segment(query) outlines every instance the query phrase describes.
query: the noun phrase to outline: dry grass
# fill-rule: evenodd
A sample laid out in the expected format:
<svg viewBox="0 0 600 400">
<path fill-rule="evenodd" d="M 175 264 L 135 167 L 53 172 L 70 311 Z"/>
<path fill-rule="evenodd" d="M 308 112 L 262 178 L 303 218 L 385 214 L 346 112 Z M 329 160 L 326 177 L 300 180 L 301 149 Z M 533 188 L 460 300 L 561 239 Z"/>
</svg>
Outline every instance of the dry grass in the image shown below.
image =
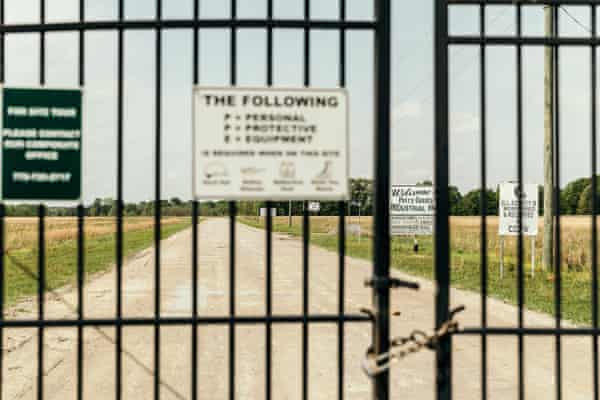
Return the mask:
<svg viewBox="0 0 600 400">
<path fill-rule="evenodd" d="M 31 218 L 6 218 L 5 236 L 4 236 L 7 253 L 4 276 L 6 292 L 6 301 L 10 304 L 36 293 L 39 287 L 36 278 L 38 265 L 38 218 Z M 78 269 L 77 258 L 78 245 L 77 238 L 77 218 L 61 217 L 52 217 L 45 220 L 45 249 L 46 287 L 50 289 L 58 288 L 75 281 Z M 107 270 L 115 263 L 116 247 L 115 233 L 116 222 L 114 217 L 92 217 L 85 219 L 84 232 L 85 236 L 84 255 L 85 262 L 84 266 L 86 275 L 90 276 L 95 273 Z M 127 257 L 152 245 L 154 241 L 154 217 L 126 217 L 124 220 L 123 255 Z M 161 238 L 165 238 L 190 226 L 190 217 L 166 217 L 162 219 Z"/>
<path fill-rule="evenodd" d="M 561 257 L 563 267 L 576 270 L 582 270 L 591 264 L 591 216 L 562 216 L 561 221 Z M 450 217 L 452 249 L 456 254 L 469 253 L 480 253 L 481 243 L 481 217 L 477 216 Z M 337 232 L 339 221 L 338 217 L 315 216 L 310 219 L 311 233 L 324 234 L 331 234 Z M 498 217 L 492 216 L 487 218 L 488 254 L 500 257 L 500 242 L 498 234 Z M 504 253 L 506 258 L 517 258 L 517 237 L 506 237 Z M 536 249 L 535 253 L 536 265 L 541 265 L 543 238 L 543 220 L 540 216 L 539 233 L 536 239 Z M 363 216 L 359 219 L 363 236 L 370 236 L 372 232 L 372 218 Z M 525 263 L 529 265 L 531 258 L 531 247 L 529 237 L 524 237 L 524 251 Z M 276 217 L 273 222 L 277 225 L 286 225 L 289 217 Z M 358 224 L 358 216 L 347 217 L 347 222 L 351 224 Z M 301 225 L 303 217 L 293 217 L 293 225 Z M 259 218 L 254 218 L 258 223 Z"/>
<path fill-rule="evenodd" d="M 6 221 L 5 247 L 7 251 L 11 251 L 26 248 L 37 246 L 38 229 L 38 217 L 8 217 Z M 69 217 L 50 217 L 45 219 L 45 237 L 48 244 L 58 243 L 70 240 L 75 240 L 77 237 L 77 219 Z M 86 217 L 84 226 L 85 238 L 92 238 L 113 234 L 116 230 L 116 220 L 112 217 Z M 126 217 L 124 220 L 124 232 L 132 232 L 153 229 L 154 225 L 154 221 L 153 217 Z M 164 217 L 161 222 L 162 226 L 166 226 L 176 224 L 180 224 L 186 220 L 186 218 L 173 217 Z"/>
</svg>

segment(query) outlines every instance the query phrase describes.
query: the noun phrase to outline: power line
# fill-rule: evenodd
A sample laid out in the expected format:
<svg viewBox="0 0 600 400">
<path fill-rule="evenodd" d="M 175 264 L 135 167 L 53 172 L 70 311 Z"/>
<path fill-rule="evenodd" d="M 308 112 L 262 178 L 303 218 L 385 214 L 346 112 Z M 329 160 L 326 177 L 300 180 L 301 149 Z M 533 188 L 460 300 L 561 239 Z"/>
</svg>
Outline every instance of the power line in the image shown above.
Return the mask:
<svg viewBox="0 0 600 400">
<path fill-rule="evenodd" d="M 572 20 L 578 25 L 586 31 L 591 34 L 593 34 L 592 30 L 589 28 L 577 18 L 569 12 L 567 8 L 566 9 L 563 5 L 559 5 L 559 8 Z"/>
<path fill-rule="evenodd" d="M 431 76 L 426 76 L 416 83 L 411 89 L 406 92 L 408 93 L 406 96 L 407 100 L 401 101 L 400 104 L 408 102 L 410 97 L 416 93 L 423 85 L 431 80 Z M 489 26 L 491 26 L 501 18 L 506 15 L 510 8 L 506 8 L 501 12 L 499 13 L 490 21 Z M 455 52 L 453 56 L 455 57 L 461 54 L 466 51 L 466 47 L 461 47 Z M 466 65 L 464 70 L 468 70 L 472 65 L 472 63 L 468 63 L 470 64 Z M 428 97 L 432 96 L 426 96 L 426 97 L 418 101 L 428 100 Z M 510 28 L 513 24 L 512 23 L 506 28 Z"/>
<path fill-rule="evenodd" d="M 560 5 L 559 9 L 563 11 L 569 18 L 583 29 L 589 33 L 593 34 L 592 30 L 584 24 L 576 17 L 565 8 L 564 6 Z M 408 92 L 407 99 L 399 103 L 402 104 L 407 103 L 410 99 L 410 97 L 420 89 L 422 85 L 431 80 L 432 78 L 428 77 L 420 81 Z M 468 71 L 479 58 L 474 58 L 471 62 L 466 65 L 463 69 L 454 76 L 455 80 L 463 76 L 462 75 Z M 428 95 L 417 100 L 418 103 L 423 102 L 427 102 L 433 99 L 433 95 Z M 507 12 L 509 9 L 507 8 L 504 12 L 499 14 L 491 21 L 490 25 L 491 25 Z M 466 49 L 465 47 L 459 49 L 453 56 L 456 56 Z M 511 23 L 502 31 L 508 30 L 512 26 L 515 24 Z"/>
</svg>

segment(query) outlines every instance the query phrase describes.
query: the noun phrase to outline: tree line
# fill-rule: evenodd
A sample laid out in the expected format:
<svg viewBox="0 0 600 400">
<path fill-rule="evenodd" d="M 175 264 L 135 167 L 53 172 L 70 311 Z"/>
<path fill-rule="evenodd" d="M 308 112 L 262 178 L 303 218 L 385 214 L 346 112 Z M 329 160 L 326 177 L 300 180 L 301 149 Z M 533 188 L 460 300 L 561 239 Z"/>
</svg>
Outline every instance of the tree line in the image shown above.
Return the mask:
<svg viewBox="0 0 600 400">
<path fill-rule="evenodd" d="M 327 216 L 338 215 L 342 206 L 348 215 L 371 215 L 373 210 L 373 181 L 369 179 L 358 178 L 350 180 L 351 202 L 321 201 L 319 214 Z M 592 182 L 590 178 L 581 178 L 568 183 L 560 193 L 560 210 L 562 215 L 592 214 Z M 464 194 L 455 186 L 449 186 L 450 215 L 459 216 L 481 215 L 481 189 L 474 189 Z M 167 200 L 161 200 L 161 215 L 166 216 L 191 216 L 193 202 L 174 197 Z M 117 201 L 111 198 L 98 198 L 84 208 L 86 216 L 117 216 Z M 154 216 L 155 201 L 142 201 L 137 203 L 129 202 L 123 205 L 123 216 Z M 200 203 L 199 214 L 206 216 L 224 216 L 229 214 L 231 203 L 224 201 L 208 201 Z M 267 204 L 263 201 L 236 201 L 236 212 L 240 215 L 256 216 Z M 5 213 L 9 216 L 37 216 L 38 206 L 33 204 L 5 205 Z M 486 189 L 485 195 L 487 215 L 498 215 L 498 190 Z M 76 207 L 49 207 L 47 212 L 48 216 L 77 216 Z M 280 202 L 271 202 L 271 206 L 277 210 L 277 215 L 288 215 L 290 202 L 281 200 Z M 292 215 L 302 215 L 305 205 L 305 201 L 291 201 Z M 596 176 L 596 213 L 600 213 L 600 176 Z M 543 186 L 538 186 L 538 197 L 539 213 L 543 215 Z M 432 181 L 422 181 L 419 185 L 430 186 Z"/>
</svg>

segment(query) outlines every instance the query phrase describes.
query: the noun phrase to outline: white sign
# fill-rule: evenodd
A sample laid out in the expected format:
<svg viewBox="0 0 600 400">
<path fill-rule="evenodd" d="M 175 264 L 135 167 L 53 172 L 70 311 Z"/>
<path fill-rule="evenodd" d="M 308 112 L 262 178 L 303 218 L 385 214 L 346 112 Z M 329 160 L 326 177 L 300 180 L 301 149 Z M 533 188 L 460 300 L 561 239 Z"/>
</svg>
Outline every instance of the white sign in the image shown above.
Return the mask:
<svg viewBox="0 0 600 400">
<path fill-rule="evenodd" d="M 260 217 L 266 217 L 268 214 L 268 208 L 260 208 L 260 209 L 259 213 Z M 271 208 L 271 216 L 273 217 L 277 216 L 277 209 L 275 208 Z"/>
<path fill-rule="evenodd" d="M 393 185 L 390 199 L 391 235 L 429 235 L 433 234 L 433 217 L 435 212 L 434 199 L 434 188 L 430 186 L 402 185 Z"/>
<path fill-rule="evenodd" d="M 519 212 L 519 204 L 522 203 L 522 233 L 526 236 L 533 236 L 537 235 L 538 229 L 538 190 L 536 184 L 522 184 L 523 191 L 519 194 L 519 188 L 517 183 L 509 182 L 500 184 L 499 211 L 499 235 L 504 235 L 515 236 L 519 234 L 518 218 Z"/>
<path fill-rule="evenodd" d="M 314 89 L 232 88 L 219 88 L 197 87 L 193 93 L 194 169 L 194 195 L 197 199 L 254 200 L 343 200 L 348 198 L 348 107 L 347 94 L 344 89 L 318 90 Z"/>
<path fill-rule="evenodd" d="M 308 207 L 309 211 L 314 212 L 319 212 L 320 210 L 320 203 L 318 202 L 309 202 Z"/>
</svg>

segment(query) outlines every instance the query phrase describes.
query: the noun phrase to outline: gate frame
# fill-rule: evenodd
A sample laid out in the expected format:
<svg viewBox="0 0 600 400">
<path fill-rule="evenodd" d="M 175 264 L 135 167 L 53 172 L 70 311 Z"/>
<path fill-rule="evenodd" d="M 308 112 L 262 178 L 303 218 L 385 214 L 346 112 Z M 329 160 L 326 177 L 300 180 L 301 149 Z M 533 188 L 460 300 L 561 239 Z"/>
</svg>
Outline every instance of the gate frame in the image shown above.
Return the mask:
<svg viewBox="0 0 600 400">
<path fill-rule="evenodd" d="M 590 51 L 590 156 L 591 160 L 590 173 L 592 191 L 596 194 L 597 156 L 597 48 L 600 44 L 597 29 L 597 1 L 590 0 L 436 0 L 434 7 L 435 37 L 435 126 L 435 168 L 437 212 L 436 216 L 435 267 L 438 290 L 436 297 L 436 323 L 438 327 L 449 315 L 450 257 L 449 202 L 448 192 L 449 176 L 449 140 L 448 129 L 449 119 L 448 50 L 451 45 L 469 45 L 479 47 L 481 162 L 481 187 L 486 189 L 486 47 L 500 45 L 515 47 L 516 55 L 516 123 L 518 184 L 523 185 L 523 125 L 522 46 L 541 46 L 553 48 L 554 73 L 552 87 L 554 102 L 553 135 L 554 157 L 554 185 L 553 189 L 555 228 L 554 269 L 556 278 L 554 288 L 555 327 L 551 328 L 536 328 L 524 327 L 524 306 L 523 237 L 522 232 L 518 235 L 517 290 L 518 322 L 516 327 L 498 327 L 488 326 L 487 315 L 487 252 L 486 239 L 487 215 L 485 193 L 481 192 L 480 204 L 483 211 L 481 217 L 481 326 L 467 327 L 453 335 L 480 336 L 482 349 L 481 358 L 481 398 L 486 399 L 488 395 L 487 374 L 487 335 L 514 335 L 518 341 L 518 399 L 525 398 L 524 378 L 525 366 L 524 357 L 524 335 L 553 336 L 555 340 L 555 367 L 556 399 L 562 399 L 562 361 L 561 338 L 566 335 L 588 336 L 592 339 L 593 385 L 593 399 L 599 400 L 599 380 L 598 337 L 600 333 L 598 310 L 597 199 L 591 195 L 591 295 L 592 327 L 587 327 L 562 328 L 561 289 L 560 196 L 560 84 L 559 58 L 561 46 L 587 47 Z M 522 7 L 542 5 L 553 7 L 554 24 L 552 35 L 542 37 L 524 36 L 522 30 Z M 559 36 L 559 8 L 564 6 L 580 6 L 589 8 L 590 35 L 575 37 Z M 452 370 L 451 335 L 441 339 L 437 354 L 437 399 L 442 400 L 452 400 Z M 479 35 L 451 35 L 448 30 L 448 9 L 452 6 L 479 6 Z M 511 7 L 515 9 L 516 31 L 514 35 L 486 35 L 486 5 Z M 519 209 L 518 222 L 522 227 L 522 209 Z"/>
<path fill-rule="evenodd" d="M 106 31 L 117 32 L 117 112 L 116 235 L 115 239 L 116 273 L 116 305 L 114 318 L 86 318 L 84 314 L 85 266 L 84 234 L 85 210 L 83 203 L 77 204 L 77 317 L 73 319 L 46 319 L 44 309 L 46 292 L 45 269 L 45 227 L 46 205 L 40 204 L 38 210 L 38 314 L 36 319 L 18 320 L 4 318 L 4 301 L 5 269 L 4 258 L 0 256 L 0 342 L 6 328 L 37 328 L 38 348 L 44 349 L 44 330 L 58 327 L 77 328 L 77 400 L 83 400 L 84 342 L 84 327 L 115 327 L 115 397 L 121 400 L 123 388 L 122 336 L 124 327 L 141 326 L 154 327 L 154 399 L 160 399 L 160 335 L 162 326 L 191 326 L 191 395 L 193 400 L 198 399 L 197 371 L 198 335 L 200 326 L 219 325 L 229 327 L 228 371 L 229 399 L 235 399 L 235 332 L 237 325 L 265 325 L 265 391 L 267 399 L 271 399 L 272 324 L 287 323 L 302 324 L 302 399 L 308 399 L 308 345 L 309 325 L 315 323 L 337 324 L 338 330 L 338 399 L 344 399 L 344 327 L 346 323 L 372 323 L 374 350 L 382 353 L 389 348 L 389 269 L 390 255 L 389 216 L 390 154 L 391 0 L 376 0 L 374 20 L 350 21 L 346 19 L 346 0 L 339 0 L 339 18 L 334 20 L 315 20 L 310 17 L 310 0 L 304 0 L 304 19 L 273 19 L 273 0 L 267 0 L 267 17 L 259 19 L 238 19 L 237 14 L 237 0 L 230 0 L 230 18 L 214 19 L 200 19 L 200 0 L 193 0 L 193 18 L 166 20 L 162 18 L 162 0 L 155 0 L 155 19 L 125 19 L 124 0 L 118 0 L 118 19 L 106 21 L 87 21 L 85 17 L 85 0 L 79 0 L 78 21 L 46 23 L 46 0 L 39 0 L 40 23 L 5 24 L 5 0 L 0 0 L 0 84 L 5 84 L 5 35 L 32 33 L 39 35 L 39 86 L 44 87 L 46 83 L 46 33 L 57 32 L 79 33 L 78 79 L 80 87 L 85 87 L 85 32 Z M 345 312 L 345 201 L 338 202 L 339 216 L 339 279 L 338 314 L 309 314 L 309 212 L 305 206 L 303 216 L 303 306 L 301 315 L 272 315 L 272 244 L 273 222 L 269 211 L 266 222 L 266 245 L 265 314 L 257 316 L 238 316 L 235 309 L 236 237 L 236 202 L 229 202 L 229 236 L 230 240 L 229 283 L 229 315 L 210 317 L 197 315 L 198 280 L 201 276 L 198 266 L 198 218 L 201 203 L 192 200 L 192 315 L 188 317 L 161 317 L 161 184 L 162 110 L 162 31 L 169 29 L 184 29 L 193 32 L 193 85 L 199 85 L 199 35 L 202 30 L 227 29 L 230 33 L 230 85 L 237 86 L 237 34 L 239 29 L 259 29 L 267 31 L 267 87 L 273 84 L 273 30 L 278 29 L 296 29 L 304 32 L 304 87 L 310 87 L 310 32 L 317 29 L 338 31 L 340 35 L 339 87 L 346 86 L 346 31 L 369 31 L 374 33 L 375 72 L 374 79 L 375 122 L 374 139 L 375 194 L 374 245 L 373 295 L 375 311 L 371 315 L 351 314 Z M 133 30 L 153 31 L 155 35 L 155 119 L 154 142 L 155 146 L 154 191 L 154 313 L 153 317 L 133 318 L 123 317 L 123 224 L 124 76 L 124 33 Z M 386 372 L 374 380 L 374 399 L 385 400 L 389 399 L 389 376 Z M 37 371 L 37 399 L 44 398 L 44 350 L 38 352 Z M 0 253 L 4 254 L 5 206 L 0 202 Z M 0 387 L 3 383 L 3 355 L 0 351 Z"/>
</svg>

